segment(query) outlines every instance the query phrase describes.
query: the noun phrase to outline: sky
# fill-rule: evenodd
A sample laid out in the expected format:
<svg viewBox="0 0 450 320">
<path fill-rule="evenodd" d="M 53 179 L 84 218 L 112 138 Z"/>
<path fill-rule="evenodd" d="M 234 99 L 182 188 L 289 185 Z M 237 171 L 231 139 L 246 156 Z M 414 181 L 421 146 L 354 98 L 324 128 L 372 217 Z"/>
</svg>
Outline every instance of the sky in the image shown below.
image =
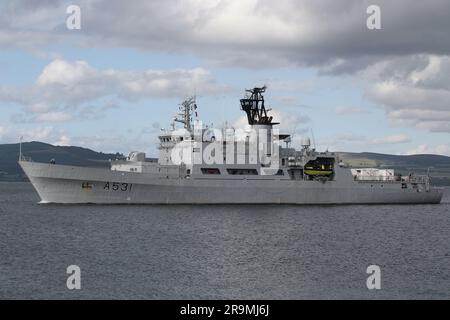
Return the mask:
<svg viewBox="0 0 450 320">
<path fill-rule="evenodd" d="M 428 153 L 450 155 L 450 4 L 448 0 L 415 1 L 411 0 L 381 1 L 342 0 L 210 0 L 142 0 L 124 1 L 120 0 L 62 1 L 5 0 L 0 2 L 0 143 L 17 143 L 22 135 L 25 141 L 41 141 L 58 145 L 77 145 L 105 152 L 144 151 L 153 156 L 157 154 L 157 137 L 161 128 L 168 127 L 182 100 L 191 94 L 197 97 L 199 119 L 218 128 L 226 123 L 237 127 L 245 125 L 245 114 L 240 110 L 239 100 L 248 88 L 267 85 L 266 101 L 279 125 L 278 130 L 293 135 L 294 147 L 304 135 L 313 138 L 318 150 L 402 154 L 419 154 Z M 369 29 L 367 8 L 375 3 L 380 9 L 380 29 Z M 69 5 L 80 7 L 80 29 L 67 28 L 74 11 L 66 12 Z"/>
</svg>

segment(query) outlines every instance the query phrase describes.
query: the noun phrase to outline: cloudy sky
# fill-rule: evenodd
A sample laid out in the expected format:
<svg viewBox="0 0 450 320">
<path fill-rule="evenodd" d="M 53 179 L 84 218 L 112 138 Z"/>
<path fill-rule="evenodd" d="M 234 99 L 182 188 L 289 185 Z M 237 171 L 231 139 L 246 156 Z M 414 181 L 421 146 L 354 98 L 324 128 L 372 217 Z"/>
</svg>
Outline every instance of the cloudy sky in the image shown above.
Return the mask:
<svg viewBox="0 0 450 320">
<path fill-rule="evenodd" d="M 399 154 L 424 153 L 450 154 L 450 2 L 446 0 L 346 1 L 324 0 L 213 0 L 209 1 L 191 0 L 118 0 L 66 1 L 2 0 L 0 7 L 0 143 L 15 143 L 22 135 L 26 141 L 37 140 L 62 145 L 79 145 L 107 152 L 141 150 L 155 156 L 157 135 L 161 127 L 167 127 L 181 100 L 188 95 L 196 94 L 201 120 L 218 128 L 226 122 L 239 126 L 244 123 L 238 102 L 246 87 L 268 85 L 266 101 L 282 124 L 279 130 L 294 134 L 295 142 L 312 131 L 318 148 L 339 151 L 366 151 Z M 367 7 L 376 3 L 381 9 L 381 30 L 369 30 L 366 25 Z M 66 27 L 67 7 L 73 4 L 81 7 L 81 30 L 70 30 Z"/>
</svg>

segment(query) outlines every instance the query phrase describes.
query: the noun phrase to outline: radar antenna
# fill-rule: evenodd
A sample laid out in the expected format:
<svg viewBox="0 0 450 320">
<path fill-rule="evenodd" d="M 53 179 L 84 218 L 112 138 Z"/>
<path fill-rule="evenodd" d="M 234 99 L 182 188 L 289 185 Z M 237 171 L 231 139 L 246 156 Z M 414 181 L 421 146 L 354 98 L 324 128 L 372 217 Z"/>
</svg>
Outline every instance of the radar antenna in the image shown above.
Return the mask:
<svg viewBox="0 0 450 320">
<path fill-rule="evenodd" d="M 254 87 L 256 88 L 246 90 L 247 94 L 244 99 L 240 99 L 241 109 L 246 112 L 249 125 L 261 124 L 266 125 L 274 125 L 279 124 L 272 122 L 273 118 L 272 116 L 268 116 L 267 113 L 271 109 L 265 109 L 263 92 L 264 94 L 267 86 L 259 87 Z"/>
<path fill-rule="evenodd" d="M 194 95 L 193 97 L 189 97 L 181 103 L 181 105 L 179 108 L 180 112 L 174 117 L 174 121 L 184 124 L 184 128 L 188 130 L 188 131 L 192 131 L 192 112 L 198 113 L 195 111 L 197 108 L 196 102 L 196 98 Z"/>
</svg>

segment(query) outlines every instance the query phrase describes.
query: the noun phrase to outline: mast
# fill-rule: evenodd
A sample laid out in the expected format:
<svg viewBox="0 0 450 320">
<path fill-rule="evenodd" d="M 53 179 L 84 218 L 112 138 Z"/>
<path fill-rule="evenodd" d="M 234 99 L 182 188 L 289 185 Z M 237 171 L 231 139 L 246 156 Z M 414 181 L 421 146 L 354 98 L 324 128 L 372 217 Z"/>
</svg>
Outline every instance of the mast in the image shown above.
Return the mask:
<svg viewBox="0 0 450 320">
<path fill-rule="evenodd" d="M 189 97 L 181 103 L 181 105 L 179 108 L 180 112 L 175 116 L 174 121 L 179 122 L 184 124 L 184 128 L 188 130 L 188 131 L 192 131 L 192 112 L 197 109 L 196 101 L 196 97 L 194 95 L 193 97 Z"/>
</svg>

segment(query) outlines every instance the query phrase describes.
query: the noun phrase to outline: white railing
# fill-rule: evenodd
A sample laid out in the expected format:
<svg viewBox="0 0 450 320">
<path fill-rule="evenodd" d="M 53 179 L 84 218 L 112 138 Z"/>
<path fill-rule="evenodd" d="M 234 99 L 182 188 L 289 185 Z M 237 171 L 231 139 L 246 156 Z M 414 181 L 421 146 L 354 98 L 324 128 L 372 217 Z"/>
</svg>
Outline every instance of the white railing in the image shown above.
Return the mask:
<svg viewBox="0 0 450 320">
<path fill-rule="evenodd" d="M 20 155 L 20 161 L 28 162 L 32 162 L 32 158 L 30 157 L 25 157 L 24 155 Z"/>
<path fill-rule="evenodd" d="M 352 176 L 353 177 L 355 181 L 380 182 L 396 182 L 417 183 L 428 183 L 430 179 L 429 176 L 425 175 L 421 175 L 399 176 L 380 176 L 358 175 Z"/>
</svg>

